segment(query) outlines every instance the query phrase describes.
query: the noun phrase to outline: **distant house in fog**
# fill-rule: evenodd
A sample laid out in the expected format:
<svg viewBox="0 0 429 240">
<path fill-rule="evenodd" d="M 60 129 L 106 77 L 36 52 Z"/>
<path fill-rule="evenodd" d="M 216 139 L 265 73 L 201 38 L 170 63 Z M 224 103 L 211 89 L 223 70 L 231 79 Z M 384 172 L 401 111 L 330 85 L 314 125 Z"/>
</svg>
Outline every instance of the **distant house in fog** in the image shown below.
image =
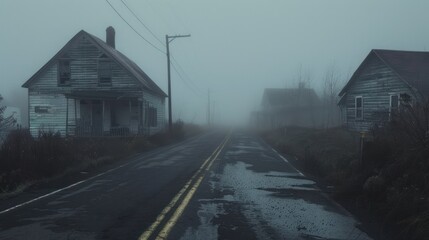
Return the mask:
<svg viewBox="0 0 429 240">
<path fill-rule="evenodd" d="M 313 89 L 302 87 L 290 88 L 280 89 L 269 88 L 264 90 L 261 106 L 261 110 L 256 112 L 252 112 L 251 117 L 252 124 L 260 128 L 268 128 L 272 129 L 284 126 L 292 126 L 315 127 L 320 125 L 320 120 L 319 122 L 321 112 L 320 109 L 321 104 L 319 98 Z"/>
<path fill-rule="evenodd" d="M 339 105 L 341 109 L 342 120 L 344 125 L 351 130 L 362 131 L 367 131 L 375 125 L 381 125 L 389 120 L 391 113 L 399 108 L 401 104 L 407 104 L 425 99 L 429 94 L 429 52 L 398 51 L 390 50 L 372 50 L 354 73 L 351 78 L 339 94 L 340 98 Z"/>
<path fill-rule="evenodd" d="M 106 31 L 106 42 L 82 30 L 73 37 L 69 42 L 22 86 L 28 89 L 29 111 L 29 127 L 32 134 L 37 135 L 40 130 L 59 132 L 64 136 L 105 136 L 135 134 L 152 134 L 164 129 L 166 95 L 142 69 L 115 48 L 115 30 L 110 26 Z"/>
</svg>

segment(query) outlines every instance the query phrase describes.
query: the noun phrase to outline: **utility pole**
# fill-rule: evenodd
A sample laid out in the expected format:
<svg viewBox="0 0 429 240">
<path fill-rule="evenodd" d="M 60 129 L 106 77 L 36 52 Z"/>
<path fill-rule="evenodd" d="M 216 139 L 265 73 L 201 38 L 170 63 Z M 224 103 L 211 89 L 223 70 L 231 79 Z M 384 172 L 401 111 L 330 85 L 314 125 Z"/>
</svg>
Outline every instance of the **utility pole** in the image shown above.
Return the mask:
<svg viewBox="0 0 429 240">
<path fill-rule="evenodd" d="M 211 116 L 210 111 L 211 113 L 210 106 L 211 106 L 210 99 L 210 89 L 208 89 L 208 110 L 207 115 L 208 113 L 207 117 L 208 125 L 210 128 L 211 120 Z"/>
<path fill-rule="evenodd" d="M 173 41 L 176 38 L 186 37 L 190 37 L 191 35 L 189 34 L 187 35 L 180 35 L 170 36 L 166 35 L 166 51 L 167 59 L 168 79 L 168 100 L 169 124 L 169 129 L 170 133 L 172 129 L 172 105 L 171 86 L 171 81 L 170 64 L 170 60 L 169 43 Z"/>
<path fill-rule="evenodd" d="M 213 105 L 212 116 L 212 125 L 215 126 L 216 118 L 216 101 L 213 101 Z"/>
</svg>

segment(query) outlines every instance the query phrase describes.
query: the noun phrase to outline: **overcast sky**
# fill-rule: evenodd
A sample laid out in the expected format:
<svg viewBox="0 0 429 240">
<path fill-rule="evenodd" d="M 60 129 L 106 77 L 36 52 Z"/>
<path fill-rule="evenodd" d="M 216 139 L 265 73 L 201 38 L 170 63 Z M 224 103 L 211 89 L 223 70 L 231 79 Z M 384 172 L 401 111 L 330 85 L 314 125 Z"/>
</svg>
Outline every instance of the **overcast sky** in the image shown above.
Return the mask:
<svg viewBox="0 0 429 240">
<path fill-rule="evenodd" d="M 192 34 L 191 38 L 176 39 L 171 45 L 172 54 L 182 68 L 177 67 L 184 81 L 172 70 L 173 103 L 173 117 L 199 123 L 206 122 L 207 91 L 210 87 L 215 108 L 215 119 L 220 122 L 246 122 L 249 111 L 258 109 L 264 88 L 275 88 L 294 87 L 299 69 L 311 76 L 311 86 L 320 90 L 324 73 L 332 65 L 346 79 L 359 65 L 372 48 L 426 51 L 429 47 L 429 13 L 429 0 L 402 1 L 396 0 L 220 0 L 213 1 L 197 0 L 123 0 L 131 8 L 163 43 L 167 34 Z M 26 90 L 20 87 L 27 80 L 78 32 L 82 29 L 104 40 L 106 27 L 113 26 L 116 31 L 116 48 L 137 63 L 163 90 L 167 92 L 166 56 L 142 40 L 113 10 L 105 0 L 0 0 L 0 93 L 13 105 L 26 106 Z M 147 31 L 124 6 L 120 0 L 109 0 L 112 4 L 137 31 L 160 49 L 165 50 L 164 46 Z"/>
</svg>

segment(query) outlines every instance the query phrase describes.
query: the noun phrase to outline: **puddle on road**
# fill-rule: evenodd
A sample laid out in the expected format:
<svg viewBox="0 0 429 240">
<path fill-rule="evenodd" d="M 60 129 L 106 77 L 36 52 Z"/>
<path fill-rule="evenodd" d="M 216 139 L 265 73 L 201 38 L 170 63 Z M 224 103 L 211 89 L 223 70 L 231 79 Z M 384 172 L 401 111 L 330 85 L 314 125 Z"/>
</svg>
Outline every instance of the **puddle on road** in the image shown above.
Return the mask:
<svg viewBox="0 0 429 240">
<path fill-rule="evenodd" d="M 183 240 L 204 239 L 218 239 L 218 225 L 212 223 L 213 218 L 214 218 L 220 214 L 224 213 L 222 206 L 222 204 L 212 203 L 205 203 L 200 205 L 200 209 L 198 210 L 197 214 L 200 220 L 200 225 L 196 229 L 190 228 L 186 230 L 184 235 L 179 239 Z"/>
<path fill-rule="evenodd" d="M 220 187 L 224 186 L 233 187 L 234 191 L 234 199 L 246 205 L 247 206 L 243 213 L 246 217 L 254 226 L 267 224 L 276 231 L 280 238 L 285 239 L 318 239 L 314 237 L 333 239 L 353 239 L 359 236 L 359 239 L 370 239 L 367 235 L 355 227 L 357 223 L 348 213 L 326 197 L 315 186 L 315 182 L 289 173 L 276 172 L 260 173 L 249 170 L 249 164 L 242 162 L 237 162 L 234 164 L 227 164 L 220 179 Z"/>
<path fill-rule="evenodd" d="M 199 205 L 198 216 L 200 223 L 196 228 L 188 228 L 181 239 L 302 239 L 306 240 L 335 239 L 370 239 L 367 234 L 358 229 L 356 220 L 346 211 L 321 192 L 316 186 L 315 182 L 299 174 L 291 165 L 286 163 L 256 139 L 249 138 L 238 134 L 232 140 L 222 159 L 222 168 L 211 172 L 209 183 L 211 194 L 217 197 L 206 199 L 199 199 Z"/>
</svg>

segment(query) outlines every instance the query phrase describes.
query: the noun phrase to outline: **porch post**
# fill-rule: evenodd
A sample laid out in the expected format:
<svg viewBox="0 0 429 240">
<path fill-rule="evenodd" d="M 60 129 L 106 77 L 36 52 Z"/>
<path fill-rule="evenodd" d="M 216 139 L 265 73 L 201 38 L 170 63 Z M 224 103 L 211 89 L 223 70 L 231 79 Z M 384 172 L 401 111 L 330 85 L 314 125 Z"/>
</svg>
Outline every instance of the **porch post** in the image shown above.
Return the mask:
<svg viewBox="0 0 429 240">
<path fill-rule="evenodd" d="M 77 134 L 77 129 L 78 128 L 77 124 L 78 126 L 77 121 L 77 108 L 76 103 L 77 105 L 76 97 L 74 100 L 74 107 L 75 123 L 75 131 L 74 135 L 76 136 Z"/>
<path fill-rule="evenodd" d="M 93 131 L 93 103 L 91 99 L 90 101 L 90 122 L 91 120 L 90 125 L 90 133 L 92 137 Z"/>
<path fill-rule="evenodd" d="M 132 112 L 131 107 L 132 109 L 131 104 L 131 100 L 129 100 L 129 126 L 131 129 L 131 114 Z"/>
<path fill-rule="evenodd" d="M 105 100 L 103 100 L 102 103 L 102 124 L 101 122 L 102 127 L 101 125 L 102 131 L 102 137 L 104 134 L 104 124 L 105 108 Z"/>
<path fill-rule="evenodd" d="M 66 138 L 68 135 L 68 120 L 69 110 L 69 106 L 68 101 L 69 103 L 67 96 L 66 99 L 66 119 L 65 132 Z"/>
<path fill-rule="evenodd" d="M 142 123 L 142 118 L 143 120 L 142 115 L 143 111 L 142 106 L 142 101 L 138 101 L 139 115 L 138 131 L 139 134 L 141 134 L 143 128 Z"/>
</svg>

